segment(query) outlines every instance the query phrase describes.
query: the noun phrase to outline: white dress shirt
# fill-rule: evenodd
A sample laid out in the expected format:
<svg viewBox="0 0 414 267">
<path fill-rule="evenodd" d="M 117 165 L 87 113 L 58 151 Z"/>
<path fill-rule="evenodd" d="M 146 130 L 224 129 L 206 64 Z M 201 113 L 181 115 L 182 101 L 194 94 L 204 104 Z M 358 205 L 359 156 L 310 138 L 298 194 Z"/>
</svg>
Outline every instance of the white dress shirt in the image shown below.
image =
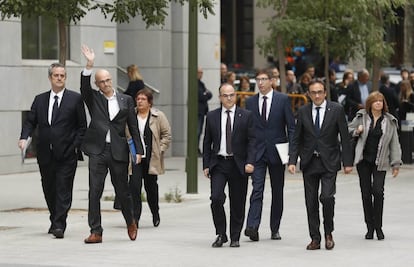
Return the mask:
<svg viewBox="0 0 414 267">
<path fill-rule="evenodd" d="M 65 88 L 58 93 L 57 94 L 51 90 L 50 93 L 49 101 L 48 116 L 48 121 L 51 126 L 52 115 L 53 107 L 55 100 L 54 96 L 58 96 L 58 107 L 60 107 L 60 105 L 63 95 Z"/>
<path fill-rule="evenodd" d="M 218 155 L 225 156 L 232 156 L 226 153 L 226 131 L 227 113 L 226 114 L 227 109 L 223 107 L 222 106 L 221 113 L 221 133 L 220 148 L 218 154 Z M 233 132 L 234 118 L 236 108 L 236 105 L 235 105 L 230 109 L 231 127 L 231 128 Z"/>
</svg>

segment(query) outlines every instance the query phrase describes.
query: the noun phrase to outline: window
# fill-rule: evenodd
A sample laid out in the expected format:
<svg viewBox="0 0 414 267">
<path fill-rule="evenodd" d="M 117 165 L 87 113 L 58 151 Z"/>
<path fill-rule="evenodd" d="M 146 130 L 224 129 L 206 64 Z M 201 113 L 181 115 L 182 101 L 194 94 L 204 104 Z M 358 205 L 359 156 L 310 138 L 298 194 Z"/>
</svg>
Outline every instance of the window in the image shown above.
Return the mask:
<svg viewBox="0 0 414 267">
<path fill-rule="evenodd" d="M 59 45 L 58 24 L 56 18 L 42 16 L 38 17 L 31 17 L 23 16 L 21 21 L 22 29 L 22 59 L 59 59 Z M 67 31 L 67 43 L 69 43 L 69 31 Z M 69 58 L 69 48 L 67 54 L 67 58 Z"/>
</svg>

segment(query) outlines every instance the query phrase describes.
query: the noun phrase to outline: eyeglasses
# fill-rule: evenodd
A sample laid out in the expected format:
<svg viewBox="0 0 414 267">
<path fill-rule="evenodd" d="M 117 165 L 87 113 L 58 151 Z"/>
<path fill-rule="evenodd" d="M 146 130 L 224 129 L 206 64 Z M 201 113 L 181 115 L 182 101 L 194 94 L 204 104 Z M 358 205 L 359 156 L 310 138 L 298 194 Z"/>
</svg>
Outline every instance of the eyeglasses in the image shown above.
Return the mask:
<svg viewBox="0 0 414 267">
<path fill-rule="evenodd" d="M 113 80 L 109 78 L 108 79 L 99 81 L 96 83 L 100 84 L 104 84 L 109 83 Z"/>
<path fill-rule="evenodd" d="M 222 94 L 221 97 L 227 98 L 231 98 L 235 97 L 235 93 L 230 93 L 232 94 Z"/>
<path fill-rule="evenodd" d="M 257 83 L 262 82 L 264 82 L 270 79 L 268 78 L 257 78 L 255 79 Z"/>
<path fill-rule="evenodd" d="M 319 91 L 309 91 L 309 94 L 313 96 L 320 95 L 326 94 L 325 93 L 325 91 L 321 90 Z"/>
</svg>

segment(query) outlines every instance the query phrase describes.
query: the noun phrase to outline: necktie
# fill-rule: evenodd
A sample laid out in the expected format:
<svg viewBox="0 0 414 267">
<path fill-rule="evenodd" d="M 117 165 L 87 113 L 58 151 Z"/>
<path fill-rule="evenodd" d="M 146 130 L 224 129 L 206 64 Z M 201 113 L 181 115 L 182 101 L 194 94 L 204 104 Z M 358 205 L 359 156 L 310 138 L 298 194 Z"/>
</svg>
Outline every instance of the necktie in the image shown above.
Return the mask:
<svg viewBox="0 0 414 267">
<path fill-rule="evenodd" d="M 317 135 L 318 137 L 320 133 L 320 112 L 319 112 L 321 107 L 316 107 L 316 111 L 315 124 L 315 131 Z"/>
<path fill-rule="evenodd" d="M 264 121 L 266 121 L 267 105 L 267 96 L 263 96 L 262 110 L 261 115 Z"/>
<path fill-rule="evenodd" d="M 231 127 L 231 123 L 230 110 L 226 110 L 227 115 L 226 128 L 226 153 L 229 155 L 233 154 L 232 153 L 231 138 L 232 132 Z"/>
<path fill-rule="evenodd" d="M 56 118 L 58 111 L 58 101 L 59 97 L 56 95 L 55 94 L 54 99 L 55 99 L 52 110 L 52 115 L 51 124 L 53 124 Z"/>
</svg>

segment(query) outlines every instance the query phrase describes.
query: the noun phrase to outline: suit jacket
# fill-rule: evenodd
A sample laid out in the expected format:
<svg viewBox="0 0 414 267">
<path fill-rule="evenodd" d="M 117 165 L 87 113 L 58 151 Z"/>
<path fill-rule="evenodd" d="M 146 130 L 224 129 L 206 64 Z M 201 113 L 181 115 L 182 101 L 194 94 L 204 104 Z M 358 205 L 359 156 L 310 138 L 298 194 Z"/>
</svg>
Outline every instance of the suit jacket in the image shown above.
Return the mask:
<svg viewBox="0 0 414 267">
<path fill-rule="evenodd" d="M 26 139 L 33 134 L 37 126 L 38 131 L 37 144 L 37 160 L 39 164 L 48 164 L 52 158 L 59 161 L 63 161 L 74 158 L 82 159 L 82 155 L 79 149 L 83 139 L 87 125 L 85 111 L 82 99 L 79 93 L 65 89 L 61 100 L 57 115 L 51 126 L 48 121 L 49 100 L 51 91 L 46 92 L 36 96 L 32 104 L 31 109 L 26 120 L 23 125 L 21 133 L 20 139 Z"/>
<path fill-rule="evenodd" d="M 306 169 L 311 162 L 316 145 L 324 166 L 330 172 L 336 172 L 341 169 L 341 159 L 344 166 L 353 166 L 353 162 L 350 143 L 350 138 L 344 111 L 343 107 L 339 104 L 335 102 L 327 101 L 325 113 L 320 131 L 319 137 L 317 137 L 312 117 L 312 103 L 307 104 L 299 109 L 294 137 L 292 143 L 293 146 L 289 158 L 289 164 L 296 164 L 299 155 L 301 159 L 300 165 L 302 170 Z M 338 133 L 340 136 L 340 141 L 338 141 Z"/>
<path fill-rule="evenodd" d="M 235 161 L 241 174 L 246 176 L 245 169 L 245 165 L 250 164 L 254 165 L 256 152 L 255 143 L 255 139 L 253 117 L 251 112 L 242 108 L 236 107 L 232 132 L 232 148 Z M 207 113 L 205 131 L 203 146 L 203 169 L 209 168 L 211 172 L 217 164 L 218 159 L 217 156 L 220 148 L 221 134 L 221 108 L 219 108 Z"/>
<path fill-rule="evenodd" d="M 209 111 L 208 106 L 208 99 L 209 101 L 212 97 L 212 94 L 206 87 L 204 83 L 200 80 L 198 80 L 198 114 L 201 115 L 205 115 Z"/>
<path fill-rule="evenodd" d="M 357 111 L 359 110 L 358 105 L 361 104 L 365 105 L 365 103 L 362 103 L 360 90 L 359 89 L 359 84 L 358 80 L 348 86 L 346 90 L 346 104 L 345 106 L 346 112 L 348 116 L 348 120 L 350 121 L 354 118 Z M 372 93 L 372 83 L 368 81 L 367 85 L 368 89 L 368 93 Z"/>
<path fill-rule="evenodd" d="M 106 139 L 106 135 L 109 129 L 110 131 L 112 156 L 115 160 L 129 162 L 129 147 L 127 141 L 125 130 L 126 125 L 127 125 L 136 147 L 137 154 L 143 154 L 143 148 L 139 136 L 137 119 L 135 114 L 133 101 L 130 96 L 120 93 L 116 93 L 117 100 L 119 105 L 119 111 L 112 121 L 109 119 L 108 103 L 107 99 L 100 91 L 92 89 L 90 82 L 90 76 L 85 76 L 81 73 L 81 95 L 87 106 L 91 117 L 91 121 L 84 138 L 81 148 L 87 155 L 99 155 L 104 151 Z"/>
<path fill-rule="evenodd" d="M 259 110 L 259 94 L 249 97 L 246 101 L 246 109 L 252 111 L 253 119 L 255 124 L 256 148 L 257 151 L 256 156 L 256 160 L 261 159 L 266 152 L 267 159 L 273 164 L 280 162 L 280 158 L 276 149 L 275 144 L 288 142 L 290 143 L 294 133 L 295 125 L 294 117 L 292 112 L 290 100 L 286 94 L 281 93 L 274 91 L 269 115 L 267 121 L 264 121 L 261 116 Z"/>
</svg>

